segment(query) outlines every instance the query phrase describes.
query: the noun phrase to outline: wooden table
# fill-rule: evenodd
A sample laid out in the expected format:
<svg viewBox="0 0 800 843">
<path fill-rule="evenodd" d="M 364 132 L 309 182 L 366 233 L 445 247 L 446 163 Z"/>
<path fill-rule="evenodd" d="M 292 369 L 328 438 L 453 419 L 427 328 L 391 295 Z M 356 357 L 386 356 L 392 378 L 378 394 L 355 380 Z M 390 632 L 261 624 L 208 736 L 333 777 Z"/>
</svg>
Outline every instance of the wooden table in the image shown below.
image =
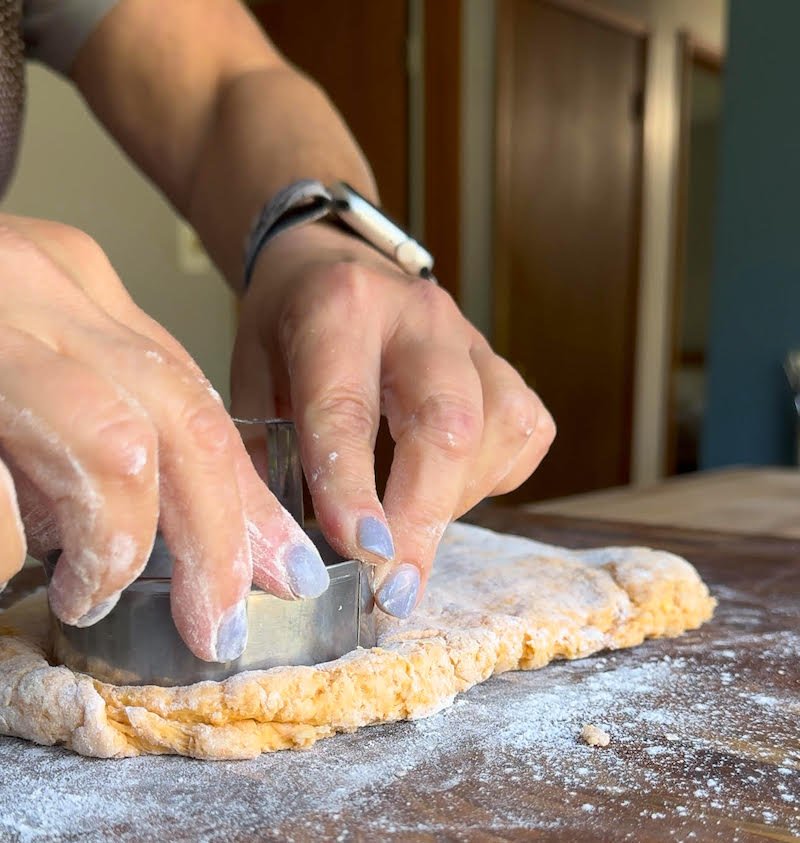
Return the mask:
<svg viewBox="0 0 800 843">
<path fill-rule="evenodd" d="M 566 515 L 588 518 L 676 527 L 706 529 L 730 532 L 800 539 L 800 468 L 759 468 L 723 469 L 677 476 L 646 487 L 622 487 L 546 501 L 524 507 L 527 512 Z"/>
<path fill-rule="evenodd" d="M 721 602 L 712 623 L 677 640 L 651 641 L 638 648 L 491 679 L 430 720 L 377 727 L 323 741 L 307 753 L 278 753 L 249 762 L 211 763 L 178 758 L 143 758 L 118 761 L 89 761 L 56 748 L 38 748 L 13 739 L 0 739 L 0 841 L 39 839 L 31 829 L 47 832 L 46 840 L 312 840 L 369 841 L 686 840 L 739 841 L 800 840 L 800 542 L 779 538 L 604 522 L 496 509 L 480 514 L 485 525 L 562 545 L 648 544 L 676 551 L 694 562 Z M 606 726 L 613 740 L 606 749 L 584 747 L 576 738 L 586 720 Z"/>
</svg>

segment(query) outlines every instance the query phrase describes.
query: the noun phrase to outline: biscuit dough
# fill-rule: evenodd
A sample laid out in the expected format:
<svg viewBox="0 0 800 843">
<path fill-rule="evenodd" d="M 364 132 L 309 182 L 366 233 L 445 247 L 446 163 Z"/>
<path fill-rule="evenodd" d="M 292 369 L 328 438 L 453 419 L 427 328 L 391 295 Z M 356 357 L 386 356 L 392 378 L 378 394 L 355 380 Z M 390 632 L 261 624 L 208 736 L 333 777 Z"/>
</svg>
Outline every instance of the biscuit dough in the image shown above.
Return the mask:
<svg viewBox="0 0 800 843">
<path fill-rule="evenodd" d="M 48 745 L 62 744 L 81 754 L 100 757 L 124 757 L 150 753 L 176 753 L 206 759 L 241 759 L 280 749 L 308 747 L 319 739 L 372 724 L 429 716 L 451 703 L 457 694 L 499 672 L 540 668 L 554 659 L 576 659 L 601 650 L 633 646 L 650 637 L 675 636 L 710 619 L 715 603 L 693 566 L 675 555 L 643 548 L 612 548 L 575 552 L 456 523 L 447 530 L 425 598 L 410 620 L 379 618 L 379 646 L 312 667 L 283 667 L 241 674 L 222 682 L 205 682 L 185 688 L 111 686 L 47 661 L 47 609 L 43 591 L 25 598 L 0 615 L 0 732 Z"/>
<path fill-rule="evenodd" d="M 586 744 L 593 747 L 607 747 L 610 742 L 610 736 L 607 732 L 592 724 L 587 723 L 583 727 L 580 734 L 581 740 Z"/>
</svg>

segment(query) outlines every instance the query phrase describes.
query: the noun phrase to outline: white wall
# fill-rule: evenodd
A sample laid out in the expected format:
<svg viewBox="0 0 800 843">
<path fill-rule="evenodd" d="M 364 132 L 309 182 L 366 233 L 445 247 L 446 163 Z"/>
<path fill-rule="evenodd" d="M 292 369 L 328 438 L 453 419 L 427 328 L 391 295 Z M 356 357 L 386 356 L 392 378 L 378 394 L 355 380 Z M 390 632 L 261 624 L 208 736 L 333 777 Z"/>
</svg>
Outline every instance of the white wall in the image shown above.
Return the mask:
<svg viewBox="0 0 800 843">
<path fill-rule="evenodd" d="M 138 304 L 165 326 L 184 344 L 226 400 L 228 395 L 228 368 L 235 326 L 233 298 L 216 272 L 210 269 L 190 276 L 180 271 L 177 260 L 177 217 L 159 193 L 139 174 L 97 124 L 71 86 L 42 67 L 29 66 L 26 127 L 16 177 L 1 206 L 4 212 L 54 219 L 77 226 L 92 235 L 101 245 Z"/>
<path fill-rule="evenodd" d="M 678 64 L 677 35 L 682 29 L 712 48 L 721 49 L 725 42 L 727 0 L 585 0 L 585 5 L 615 12 L 645 25 L 650 33 L 646 93 L 642 242 L 635 392 L 632 478 L 635 484 L 653 482 L 661 476 L 665 443 L 665 422 L 668 352 L 668 329 L 675 184 L 678 135 Z M 468 316 L 484 331 L 491 325 L 492 214 L 490 185 L 493 178 L 493 148 L 487 126 L 494 126 L 493 80 L 494 40 L 494 0 L 465 0 L 462 102 L 464 149 L 464 190 L 462 200 L 462 303 Z"/>
</svg>

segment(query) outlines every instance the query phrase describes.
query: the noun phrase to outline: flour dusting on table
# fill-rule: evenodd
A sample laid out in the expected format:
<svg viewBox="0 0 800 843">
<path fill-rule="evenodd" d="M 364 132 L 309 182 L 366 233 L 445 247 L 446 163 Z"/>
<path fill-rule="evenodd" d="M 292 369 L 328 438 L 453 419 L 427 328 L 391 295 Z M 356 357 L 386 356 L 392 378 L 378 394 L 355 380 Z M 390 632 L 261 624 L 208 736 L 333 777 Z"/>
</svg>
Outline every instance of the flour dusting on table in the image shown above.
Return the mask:
<svg viewBox="0 0 800 843">
<path fill-rule="evenodd" d="M 796 682 L 800 657 L 800 611 L 792 594 L 768 601 L 730 589 L 711 586 L 721 602 L 713 622 L 678 639 L 648 642 L 637 649 L 602 653 L 574 662 L 557 662 L 540 671 L 505 673 L 471 689 L 449 708 L 427 719 L 369 728 L 322 742 L 306 752 L 282 752 L 247 761 L 211 763 L 176 757 L 140 757 L 117 761 L 90 760 L 60 749 L 0 737 L 0 837 L 1 841 L 160 841 L 335 840 L 408 838 L 464 840 L 494 836 L 524 839 L 532 832 L 561 839 L 589 839 L 610 816 L 618 828 L 636 828 L 638 837 L 738 841 L 745 827 L 753 832 L 800 835 L 800 691 Z M 587 721 L 610 733 L 611 744 L 599 752 L 576 739 Z M 509 540 L 509 549 L 526 550 L 524 540 Z"/>
<path fill-rule="evenodd" d="M 278 753 L 250 761 L 209 763 L 173 757 L 142 757 L 119 762 L 85 759 L 59 749 L 34 747 L 12 739 L 0 739 L 0 840 L 105 840 L 111 829 L 118 840 L 167 839 L 174 841 L 283 840 L 350 839 L 353 827 L 376 838 L 449 834 L 451 839 L 523 829 L 549 831 L 555 836 L 586 832 L 605 814 L 634 816 L 642 833 L 686 840 L 691 818 L 702 818 L 704 840 L 735 841 L 740 838 L 734 821 L 800 835 L 800 752 L 796 672 L 800 657 L 800 631 L 755 634 L 756 614 L 740 594 L 738 604 L 723 602 L 711 627 L 672 641 L 651 642 L 638 649 L 552 665 L 544 671 L 507 673 L 471 690 L 450 708 L 426 720 L 376 727 L 331 739 L 304 753 Z M 582 724 L 590 720 L 611 734 L 611 746 L 600 752 L 575 741 Z M 766 664 L 774 681 L 768 689 L 753 684 L 752 660 Z M 714 658 L 701 664 L 697 654 L 711 647 Z"/>
</svg>

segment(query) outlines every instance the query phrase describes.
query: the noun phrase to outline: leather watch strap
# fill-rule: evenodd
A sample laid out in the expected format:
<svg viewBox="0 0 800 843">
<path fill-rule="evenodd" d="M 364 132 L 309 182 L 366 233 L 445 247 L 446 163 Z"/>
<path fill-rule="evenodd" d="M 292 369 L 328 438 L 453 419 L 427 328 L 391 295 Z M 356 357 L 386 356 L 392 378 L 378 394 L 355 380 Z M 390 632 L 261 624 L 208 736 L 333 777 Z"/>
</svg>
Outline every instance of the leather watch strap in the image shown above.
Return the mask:
<svg viewBox="0 0 800 843">
<path fill-rule="evenodd" d="M 334 200 L 327 188 L 320 181 L 308 179 L 296 182 L 281 191 L 269 202 L 265 205 L 255 222 L 246 243 L 244 262 L 244 290 L 249 287 L 256 261 L 262 249 L 274 236 L 295 226 L 323 219 L 329 214 Z"/>
</svg>

